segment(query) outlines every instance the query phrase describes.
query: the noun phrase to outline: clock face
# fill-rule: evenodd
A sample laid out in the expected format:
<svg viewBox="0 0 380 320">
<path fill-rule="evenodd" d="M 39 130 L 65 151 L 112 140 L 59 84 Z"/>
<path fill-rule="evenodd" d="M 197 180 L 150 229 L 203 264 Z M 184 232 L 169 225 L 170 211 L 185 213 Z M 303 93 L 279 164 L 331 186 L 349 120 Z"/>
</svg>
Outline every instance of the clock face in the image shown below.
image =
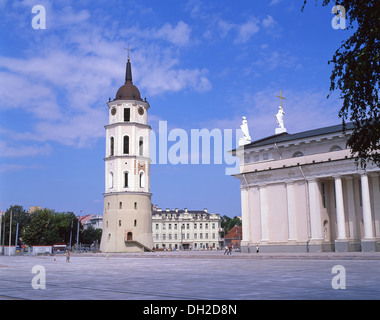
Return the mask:
<svg viewBox="0 0 380 320">
<path fill-rule="evenodd" d="M 144 111 L 143 107 L 139 107 L 138 109 L 138 113 L 141 115 L 145 114 L 144 113 Z"/>
<path fill-rule="evenodd" d="M 114 106 L 111 110 L 111 114 L 113 117 L 116 113 L 116 109 Z"/>
</svg>

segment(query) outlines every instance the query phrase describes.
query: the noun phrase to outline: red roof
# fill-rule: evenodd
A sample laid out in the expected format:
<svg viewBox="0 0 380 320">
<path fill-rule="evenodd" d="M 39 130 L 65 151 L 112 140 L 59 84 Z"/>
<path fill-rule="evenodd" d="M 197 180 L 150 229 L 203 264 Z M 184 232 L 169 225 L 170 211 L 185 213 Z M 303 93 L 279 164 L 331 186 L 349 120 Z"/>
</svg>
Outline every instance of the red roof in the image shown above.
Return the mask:
<svg viewBox="0 0 380 320">
<path fill-rule="evenodd" d="M 225 235 L 224 239 L 242 239 L 242 226 L 238 226 L 236 225 Z"/>
</svg>

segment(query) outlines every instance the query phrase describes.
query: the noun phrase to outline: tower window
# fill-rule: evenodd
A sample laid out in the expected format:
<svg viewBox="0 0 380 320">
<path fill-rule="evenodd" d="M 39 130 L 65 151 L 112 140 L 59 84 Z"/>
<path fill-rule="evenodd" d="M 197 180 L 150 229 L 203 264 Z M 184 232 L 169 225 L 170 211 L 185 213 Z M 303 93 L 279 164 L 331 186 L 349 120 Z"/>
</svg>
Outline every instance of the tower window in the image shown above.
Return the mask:
<svg viewBox="0 0 380 320">
<path fill-rule="evenodd" d="M 143 156 L 143 148 L 144 150 L 143 141 L 143 137 L 140 137 L 139 140 L 139 156 Z"/>
<path fill-rule="evenodd" d="M 130 120 L 130 108 L 125 108 L 124 111 L 124 122 L 129 122 Z"/>
<path fill-rule="evenodd" d="M 134 227 L 138 226 L 137 225 L 137 220 L 134 220 Z"/>
<path fill-rule="evenodd" d="M 121 220 L 119 220 L 119 228 L 121 225 Z"/>
<path fill-rule="evenodd" d="M 139 177 L 139 182 L 140 188 L 144 188 L 145 183 L 144 182 L 144 172 L 140 172 Z"/>
<path fill-rule="evenodd" d="M 112 189 L 113 187 L 113 172 L 110 172 L 109 175 L 109 189 Z"/>
<path fill-rule="evenodd" d="M 114 137 L 111 137 L 110 140 L 110 156 L 113 156 L 114 154 Z"/>
<path fill-rule="evenodd" d="M 129 154 L 129 136 L 124 136 L 123 141 L 123 154 Z"/>
<path fill-rule="evenodd" d="M 122 209 L 122 202 L 119 202 L 119 209 Z"/>
<path fill-rule="evenodd" d="M 134 209 L 137 209 L 137 202 L 134 202 Z"/>
<path fill-rule="evenodd" d="M 128 188 L 129 178 L 129 172 L 124 172 L 124 188 Z"/>
</svg>

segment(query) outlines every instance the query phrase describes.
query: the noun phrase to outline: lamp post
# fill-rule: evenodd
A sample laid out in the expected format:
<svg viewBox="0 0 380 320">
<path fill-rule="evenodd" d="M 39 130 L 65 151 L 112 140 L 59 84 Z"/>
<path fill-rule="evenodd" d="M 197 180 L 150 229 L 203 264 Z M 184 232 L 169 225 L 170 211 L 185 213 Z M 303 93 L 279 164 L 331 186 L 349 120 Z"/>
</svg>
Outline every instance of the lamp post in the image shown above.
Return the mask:
<svg viewBox="0 0 380 320">
<path fill-rule="evenodd" d="M 70 239 L 69 246 L 69 251 L 71 251 L 72 238 L 72 234 L 73 222 L 73 218 L 71 221 Z"/>
<path fill-rule="evenodd" d="M 11 237 L 12 229 L 11 231 L 12 223 L 12 210 L 10 213 L 10 226 L 9 241 L 9 249 L 8 254 L 10 257 L 10 251 L 11 241 Z"/>
</svg>

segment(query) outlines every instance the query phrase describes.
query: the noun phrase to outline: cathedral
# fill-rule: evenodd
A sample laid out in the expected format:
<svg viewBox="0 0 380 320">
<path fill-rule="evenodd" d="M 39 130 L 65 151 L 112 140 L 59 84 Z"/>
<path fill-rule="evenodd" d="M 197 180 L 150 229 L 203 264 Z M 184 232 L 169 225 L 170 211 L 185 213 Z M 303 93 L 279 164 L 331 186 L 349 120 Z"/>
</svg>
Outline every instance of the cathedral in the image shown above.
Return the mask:
<svg viewBox="0 0 380 320">
<path fill-rule="evenodd" d="M 106 132 L 105 182 L 103 224 L 103 229 L 100 250 L 104 252 L 134 252 L 149 251 L 153 248 L 152 227 L 152 209 L 150 187 L 150 134 L 151 128 L 148 124 L 148 111 L 150 106 L 146 99 L 142 99 L 138 88 L 133 84 L 131 63 L 129 57 L 126 65 L 125 84 L 119 88 L 114 99 L 107 103 L 109 110 L 109 124 L 105 126 Z"/>
<path fill-rule="evenodd" d="M 247 121 L 244 116 L 241 128 L 245 136 L 239 141 L 239 147 L 231 152 L 240 159 L 240 172 L 233 176 L 241 181 L 241 202 L 243 233 L 241 246 L 243 252 L 255 252 L 258 247 L 261 252 L 349 252 L 358 251 L 369 252 L 380 251 L 380 168 L 369 163 L 365 171 L 357 167 L 346 144 L 353 127 L 351 123 L 347 124 L 346 133 L 342 132 L 342 125 L 329 126 L 297 133 L 289 134 L 285 128 L 282 102 L 276 117 L 278 125 L 272 136 L 253 141 L 249 135 Z"/>
</svg>

